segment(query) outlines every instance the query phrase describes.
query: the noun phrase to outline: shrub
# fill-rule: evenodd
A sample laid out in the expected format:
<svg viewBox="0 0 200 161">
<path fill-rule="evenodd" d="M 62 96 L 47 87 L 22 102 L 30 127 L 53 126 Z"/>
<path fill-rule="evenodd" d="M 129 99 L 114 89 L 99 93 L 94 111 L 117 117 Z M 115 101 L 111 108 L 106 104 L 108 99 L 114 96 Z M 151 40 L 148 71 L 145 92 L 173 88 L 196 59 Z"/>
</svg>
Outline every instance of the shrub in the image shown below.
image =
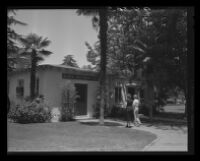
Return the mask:
<svg viewBox="0 0 200 161">
<path fill-rule="evenodd" d="M 139 109 L 139 113 L 145 115 L 145 116 L 149 116 L 149 109 L 147 104 L 143 102 L 142 101 Z"/>
<path fill-rule="evenodd" d="M 61 109 L 61 114 L 60 121 L 70 121 L 74 120 L 74 107 L 76 102 L 76 98 L 78 97 L 74 84 L 73 84 L 70 82 L 66 83 L 62 88 L 62 92 Z"/>
<path fill-rule="evenodd" d="M 31 102 L 24 101 L 24 103 L 13 106 L 10 111 L 8 115 L 8 118 L 12 119 L 14 122 L 23 123 L 40 123 L 49 122 L 51 119 L 51 112 L 49 107 L 37 98 Z"/>
<path fill-rule="evenodd" d="M 110 113 L 109 112 L 109 117 L 116 118 L 123 120 L 126 120 L 126 108 L 122 108 L 118 106 L 113 106 Z"/>
</svg>

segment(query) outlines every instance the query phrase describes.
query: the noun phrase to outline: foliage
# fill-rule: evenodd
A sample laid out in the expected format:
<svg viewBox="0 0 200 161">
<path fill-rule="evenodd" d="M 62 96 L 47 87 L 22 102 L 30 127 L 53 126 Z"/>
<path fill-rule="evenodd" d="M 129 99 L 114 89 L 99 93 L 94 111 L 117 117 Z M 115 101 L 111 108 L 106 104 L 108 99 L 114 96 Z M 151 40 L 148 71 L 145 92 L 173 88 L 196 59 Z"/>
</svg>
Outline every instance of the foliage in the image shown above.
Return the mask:
<svg viewBox="0 0 200 161">
<path fill-rule="evenodd" d="M 51 111 L 49 107 L 49 106 L 46 105 L 41 99 L 37 98 L 36 99 L 30 102 L 31 101 L 25 101 L 24 103 L 16 105 L 17 106 L 12 107 L 10 111 L 9 110 L 8 118 L 12 119 L 14 122 L 21 123 L 39 123 L 50 122 L 51 118 Z"/>
<path fill-rule="evenodd" d="M 138 63 L 137 65 L 138 59 L 142 59 L 142 55 L 144 54 L 145 44 L 139 39 L 139 35 L 141 35 L 139 32 L 139 26 L 137 26 L 140 20 L 139 18 L 133 21 L 131 17 L 138 16 L 139 12 L 135 9 L 131 10 L 127 10 L 117 9 L 115 10 L 109 10 L 108 27 L 107 36 L 108 34 L 108 45 L 107 70 L 113 73 L 130 77 L 134 74 L 134 70 L 139 67 Z M 88 47 L 88 51 L 87 56 L 88 61 L 92 63 L 93 66 L 94 64 L 98 70 L 99 67 L 100 46 L 99 42 L 94 43 L 94 48 L 92 48 L 90 44 L 86 42 L 86 46 Z"/>
<path fill-rule="evenodd" d="M 17 20 L 14 17 L 16 14 L 14 10 L 10 9 L 8 9 L 7 12 L 7 70 L 10 71 L 14 70 L 15 68 L 15 64 L 16 64 L 20 61 L 22 61 L 26 58 L 22 56 L 17 52 L 21 49 L 20 48 L 17 43 L 18 39 L 22 36 L 15 32 L 15 30 L 11 27 L 14 25 L 19 25 L 26 26 L 27 24 Z"/>
<path fill-rule="evenodd" d="M 187 93 L 186 87 L 187 83 L 186 73 L 187 65 L 187 10 L 183 8 L 160 9 L 140 8 L 133 7 L 131 8 L 122 7 L 114 9 L 109 9 L 107 39 L 108 43 L 107 58 L 107 70 L 118 74 L 130 79 L 139 79 L 142 83 L 157 89 L 156 93 L 159 105 L 163 105 L 163 101 L 168 98 L 162 94 L 178 87 L 184 90 L 185 96 Z M 98 41 L 93 48 L 90 44 L 86 43 L 88 50 L 87 57 L 88 61 L 98 69 L 99 68 L 100 46 Z M 137 77 L 136 71 L 141 69 L 143 77 L 142 79 Z"/>
<path fill-rule="evenodd" d="M 34 58 L 36 62 L 34 63 L 38 64 L 37 63 L 44 60 L 44 56 L 48 56 L 53 53 L 44 49 L 49 46 L 51 42 L 48 38 L 43 38 L 42 36 L 38 36 L 38 35 L 34 33 L 31 33 L 26 36 L 21 37 L 19 40 L 23 48 L 20 51 L 21 55 L 28 56 L 33 59 L 34 54 L 32 53 L 36 52 L 35 58 Z"/>
<path fill-rule="evenodd" d="M 20 48 L 17 44 L 18 39 L 22 36 L 18 34 L 17 34 L 13 28 L 11 27 L 14 25 L 19 25 L 26 26 L 27 24 L 17 20 L 14 17 L 15 14 L 16 16 L 15 10 L 11 9 L 8 9 L 7 12 L 7 71 L 10 72 L 16 69 L 16 67 L 15 65 L 21 62 L 22 63 L 24 63 L 24 60 L 26 60 L 26 57 L 21 56 L 18 52 L 19 52 Z M 7 112 L 9 111 L 10 107 L 10 101 L 8 95 L 7 97 Z"/>
<path fill-rule="evenodd" d="M 69 82 L 65 84 L 64 85 L 62 88 L 61 109 L 61 116 L 60 121 L 69 121 L 74 119 L 74 110 L 76 109 L 74 109 L 76 101 L 77 96 L 78 97 L 74 84 L 70 82 Z"/>
<path fill-rule="evenodd" d="M 73 57 L 73 55 L 68 55 L 64 57 L 62 65 L 63 65 L 74 67 L 78 67 L 76 68 L 80 67 L 78 66 L 76 61 Z"/>
<path fill-rule="evenodd" d="M 94 49 L 88 42 L 85 42 L 85 46 L 86 45 L 88 49 L 87 56 L 87 61 L 90 62 L 93 67 L 96 71 L 99 71 L 100 69 L 100 45 L 98 40 L 94 45 Z"/>
<path fill-rule="evenodd" d="M 23 46 L 20 52 L 21 54 L 27 57 L 31 60 L 31 64 L 30 81 L 30 93 L 31 99 L 34 99 L 35 97 L 35 93 L 36 69 L 38 62 L 42 61 L 45 59 L 42 57 L 46 56 L 50 56 L 48 55 L 53 54 L 49 51 L 44 49 L 47 47 L 48 47 L 51 42 L 51 41 L 46 38 L 41 37 L 43 36 L 38 36 L 37 34 L 31 33 L 30 34 L 24 37 L 19 38 L 19 40 L 22 46 Z"/>
<path fill-rule="evenodd" d="M 122 108 L 118 106 L 113 106 L 111 110 L 108 115 L 108 117 L 120 119 L 126 121 L 126 117 L 127 113 L 126 108 Z M 130 111 L 132 113 L 131 116 L 133 121 L 133 116 L 134 118 L 133 114 L 133 113 L 134 112 Z"/>
</svg>

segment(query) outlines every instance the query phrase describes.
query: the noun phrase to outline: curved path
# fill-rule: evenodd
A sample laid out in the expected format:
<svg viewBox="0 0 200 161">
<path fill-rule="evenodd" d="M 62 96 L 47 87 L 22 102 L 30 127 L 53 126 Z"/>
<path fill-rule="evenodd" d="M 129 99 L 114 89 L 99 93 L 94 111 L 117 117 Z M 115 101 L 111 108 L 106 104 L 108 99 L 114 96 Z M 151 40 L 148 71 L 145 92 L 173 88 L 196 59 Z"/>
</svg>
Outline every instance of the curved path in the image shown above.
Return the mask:
<svg viewBox="0 0 200 161">
<path fill-rule="evenodd" d="M 139 127 L 134 126 L 132 125 L 131 129 L 134 129 L 147 131 L 153 133 L 157 135 L 157 139 L 156 139 L 151 143 L 146 146 L 145 147 L 142 151 L 187 151 L 187 139 L 188 141 L 187 134 L 188 134 L 187 130 L 187 126 L 183 125 L 169 125 L 144 123 Z M 110 119 L 106 119 L 105 121 L 117 122 L 122 124 L 121 128 L 125 128 L 126 123 L 122 121 L 114 121 Z M 80 120 L 83 121 L 93 121 L 91 120 Z M 97 120 L 92 120 L 95 121 L 99 121 Z"/>
</svg>

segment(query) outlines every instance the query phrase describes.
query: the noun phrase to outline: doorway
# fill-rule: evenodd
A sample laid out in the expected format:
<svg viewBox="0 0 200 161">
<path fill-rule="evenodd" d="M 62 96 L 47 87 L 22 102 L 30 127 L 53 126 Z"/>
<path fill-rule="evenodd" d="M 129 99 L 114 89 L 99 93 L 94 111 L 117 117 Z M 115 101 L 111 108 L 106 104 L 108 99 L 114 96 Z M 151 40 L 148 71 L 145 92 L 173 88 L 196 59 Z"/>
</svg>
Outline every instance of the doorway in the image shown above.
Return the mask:
<svg viewBox="0 0 200 161">
<path fill-rule="evenodd" d="M 127 90 L 130 95 L 131 93 L 132 100 L 135 93 L 136 95 L 135 91 L 136 92 L 134 87 L 127 87 Z"/>
<path fill-rule="evenodd" d="M 76 99 L 75 112 L 75 116 L 86 115 L 87 115 L 87 84 L 75 84 L 75 87 L 77 92 L 78 98 Z"/>
</svg>

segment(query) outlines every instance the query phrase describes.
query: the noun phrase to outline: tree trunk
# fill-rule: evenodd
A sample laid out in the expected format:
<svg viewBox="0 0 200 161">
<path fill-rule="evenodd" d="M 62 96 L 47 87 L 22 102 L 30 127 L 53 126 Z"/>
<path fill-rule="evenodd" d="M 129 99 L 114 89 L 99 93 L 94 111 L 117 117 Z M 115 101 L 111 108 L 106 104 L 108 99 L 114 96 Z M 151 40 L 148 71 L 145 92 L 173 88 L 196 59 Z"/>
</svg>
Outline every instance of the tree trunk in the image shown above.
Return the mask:
<svg viewBox="0 0 200 161">
<path fill-rule="evenodd" d="M 106 58 L 107 40 L 107 10 L 105 9 L 101 9 L 99 10 L 100 24 L 100 38 L 101 52 L 101 56 L 100 73 L 100 91 L 101 95 L 100 108 L 100 118 L 99 122 L 101 126 L 102 125 L 104 124 L 104 113 L 105 103 L 106 85 Z"/>
<path fill-rule="evenodd" d="M 153 103 L 154 99 L 153 86 L 150 84 L 147 85 L 148 95 L 148 99 L 149 113 L 150 120 L 154 119 L 153 118 Z"/>
<path fill-rule="evenodd" d="M 31 67 L 30 82 L 30 95 L 32 101 L 35 97 L 35 88 L 36 74 L 36 52 L 37 51 L 33 50 L 32 57 Z"/>
</svg>

